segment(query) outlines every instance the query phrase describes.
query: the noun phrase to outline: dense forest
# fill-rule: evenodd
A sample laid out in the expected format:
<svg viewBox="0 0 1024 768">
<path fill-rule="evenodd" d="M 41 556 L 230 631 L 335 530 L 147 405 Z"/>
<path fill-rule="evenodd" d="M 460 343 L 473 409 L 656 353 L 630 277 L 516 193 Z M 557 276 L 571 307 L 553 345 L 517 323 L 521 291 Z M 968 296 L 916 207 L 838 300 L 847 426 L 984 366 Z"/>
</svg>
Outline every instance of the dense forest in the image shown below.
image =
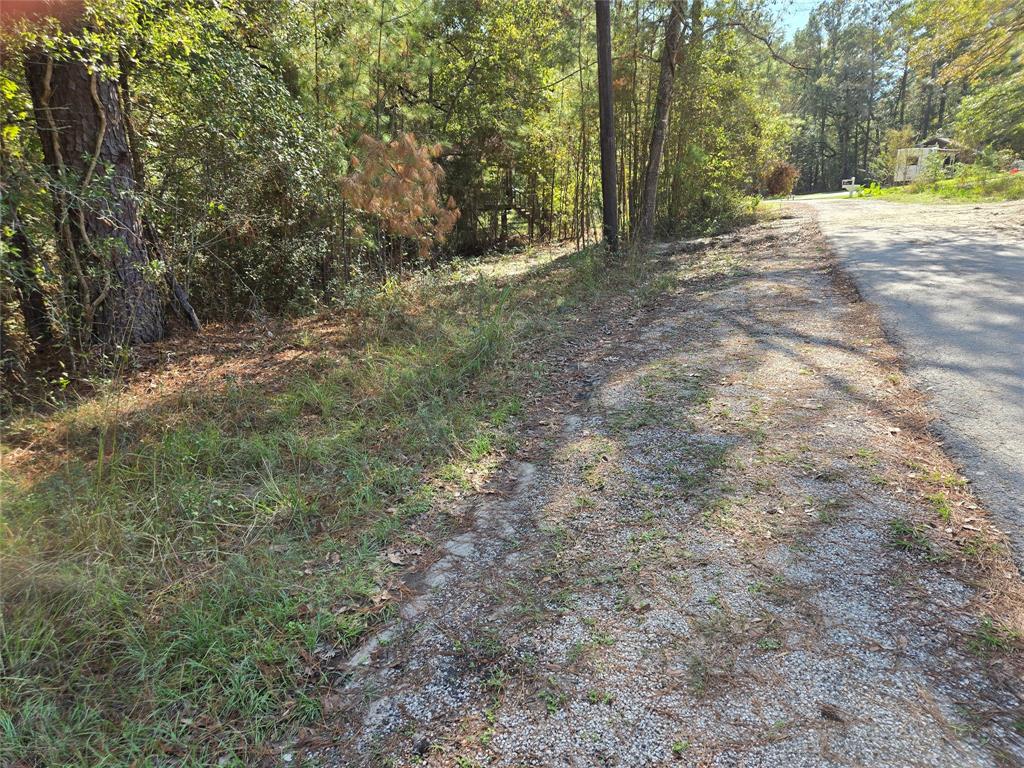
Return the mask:
<svg viewBox="0 0 1024 768">
<path fill-rule="evenodd" d="M 45 21 L 45 2 L 21 20 L 8 8 L 3 45 L 3 278 L 5 371 L 15 385 L 40 352 L 73 374 L 87 349 L 156 340 L 165 334 L 171 314 L 196 327 L 205 320 L 307 312 L 345 300 L 345 290 L 367 278 L 382 280 L 435 261 L 538 240 L 571 240 L 584 247 L 599 233 L 600 187 L 593 7 L 587 2 L 250 0 L 176 3 L 112 0 L 54 5 L 62 19 Z M 730 217 L 772 186 L 787 160 L 799 170 L 798 190 L 833 190 L 848 175 L 885 180 L 894 148 L 937 134 L 953 134 L 971 148 L 1024 149 L 1021 44 L 1024 10 L 1011 0 L 914 1 L 898 5 L 870 0 L 830 0 L 817 7 L 790 42 L 778 27 L 779 9 L 753 3 L 614 2 L 612 11 L 619 215 L 628 234 L 700 232 Z"/>
<path fill-rule="evenodd" d="M 27 313 L 23 334 L 13 311 L 6 335 L 11 354 L 24 358 L 30 345 L 54 340 L 73 369 L 77 356 L 92 345 L 154 340 L 164 333 L 164 296 L 173 310 L 191 306 L 200 320 L 305 312 L 343 300 L 346 288 L 367 277 L 380 281 L 441 259 L 543 238 L 591 243 L 600 224 L 593 8 L 591 3 L 497 2 L 310 2 L 170 3 L 94 3 L 70 23 L 7 36 L 4 61 L 5 299 L 12 310 L 20 299 Z M 657 220 L 661 229 L 700 229 L 740 207 L 762 169 L 785 153 L 785 129 L 777 105 L 760 97 L 770 77 L 761 46 L 731 24 L 733 8 L 620 2 L 614 9 L 616 118 L 621 214 L 627 230 L 637 218 L 662 70 L 668 75 L 660 94 L 667 119 Z M 103 223 L 112 204 L 131 234 L 122 238 Z M 129 282 L 143 289 L 128 299 Z"/>
<path fill-rule="evenodd" d="M 899 4 L 869 0 L 862 2 L 824 2 L 814 10 L 807 24 L 783 50 L 796 69 L 789 74 L 781 108 L 792 118 L 788 140 L 789 157 L 801 170 L 799 190 L 835 189 L 840 179 L 853 176 L 885 183 L 891 180 L 895 150 L 937 137 L 953 138 L 971 152 L 1003 151 L 1007 159 L 1024 151 L 1024 9 L 1017 3 L 998 0 L 946 2 L 928 0 Z"/>
</svg>

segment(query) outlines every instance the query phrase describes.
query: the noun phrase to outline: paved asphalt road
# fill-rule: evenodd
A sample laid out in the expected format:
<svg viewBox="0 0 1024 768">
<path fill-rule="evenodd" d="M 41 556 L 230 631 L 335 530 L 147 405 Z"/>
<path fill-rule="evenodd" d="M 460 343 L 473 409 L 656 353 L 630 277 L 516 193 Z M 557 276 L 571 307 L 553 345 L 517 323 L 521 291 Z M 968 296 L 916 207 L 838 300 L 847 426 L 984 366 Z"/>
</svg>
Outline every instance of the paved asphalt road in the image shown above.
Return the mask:
<svg viewBox="0 0 1024 768">
<path fill-rule="evenodd" d="M 958 460 L 1002 529 L 1011 535 L 1016 562 L 1024 568 L 1024 203 L 969 205 L 920 205 L 868 199 L 821 198 L 802 202 L 815 208 L 823 231 L 865 297 L 879 307 L 885 327 L 903 347 L 914 382 L 929 394 L 940 416 L 946 445 Z"/>
</svg>

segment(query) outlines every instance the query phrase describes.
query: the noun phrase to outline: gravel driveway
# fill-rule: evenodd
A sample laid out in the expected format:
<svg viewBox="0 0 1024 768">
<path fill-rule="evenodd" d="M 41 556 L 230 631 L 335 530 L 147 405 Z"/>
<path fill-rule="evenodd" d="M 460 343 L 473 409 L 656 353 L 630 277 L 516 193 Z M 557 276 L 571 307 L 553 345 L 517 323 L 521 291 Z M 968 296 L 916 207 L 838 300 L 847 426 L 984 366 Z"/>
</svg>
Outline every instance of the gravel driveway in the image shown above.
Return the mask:
<svg viewBox="0 0 1024 768">
<path fill-rule="evenodd" d="M 806 201 L 816 212 L 822 230 L 867 299 L 881 308 L 884 325 L 906 351 L 911 375 L 920 388 L 930 395 L 941 417 L 941 429 L 950 450 L 1013 541 L 1018 564 L 1024 563 L 1024 202 L 979 205 L 907 204 L 877 200 L 839 199 Z"/>
<path fill-rule="evenodd" d="M 898 352 L 885 340 L 872 307 L 857 296 L 805 209 L 728 236 L 666 245 L 644 263 L 651 276 L 640 290 L 610 295 L 567 319 L 572 332 L 543 355 L 545 376 L 526 406 L 516 448 L 477 492 L 446 503 L 447 536 L 404 573 L 395 619 L 338 668 L 324 707 L 326 722 L 281 748 L 318 768 L 428 766 L 435 768 L 608 767 L 891 768 L 996 768 L 1024 764 L 1024 697 L 1020 635 L 1024 588 L 987 516 L 929 432 L 925 401 L 900 372 Z"/>
</svg>

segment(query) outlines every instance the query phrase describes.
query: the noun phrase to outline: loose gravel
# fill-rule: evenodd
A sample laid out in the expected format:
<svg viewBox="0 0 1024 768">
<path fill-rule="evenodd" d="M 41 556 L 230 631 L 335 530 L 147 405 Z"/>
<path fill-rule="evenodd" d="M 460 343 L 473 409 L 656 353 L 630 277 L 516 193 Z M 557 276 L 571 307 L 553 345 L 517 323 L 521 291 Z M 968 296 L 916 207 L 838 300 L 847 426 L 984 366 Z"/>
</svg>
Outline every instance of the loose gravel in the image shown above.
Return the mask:
<svg viewBox="0 0 1024 768">
<path fill-rule="evenodd" d="M 929 430 L 928 404 L 907 382 L 872 310 L 841 276 L 810 216 L 799 212 L 728 235 L 664 247 L 653 289 L 596 306 L 548 363 L 555 383 L 529 409 L 518 454 L 497 470 L 485 489 L 455 510 L 464 522 L 428 568 L 406 575 L 407 595 L 397 619 L 350 659 L 329 720 L 311 739 L 286 749 L 315 766 L 808 766 L 1024 766 L 1024 689 L 1020 641 L 1022 582 L 1002 539 Z"/>
</svg>

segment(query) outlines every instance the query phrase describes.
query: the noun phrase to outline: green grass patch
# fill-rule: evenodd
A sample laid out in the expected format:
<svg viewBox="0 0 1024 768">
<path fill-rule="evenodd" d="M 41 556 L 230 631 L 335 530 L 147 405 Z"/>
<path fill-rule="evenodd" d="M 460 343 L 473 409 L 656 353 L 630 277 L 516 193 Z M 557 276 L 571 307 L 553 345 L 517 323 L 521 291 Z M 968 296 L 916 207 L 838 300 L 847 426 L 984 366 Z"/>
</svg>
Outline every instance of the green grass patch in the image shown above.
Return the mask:
<svg viewBox="0 0 1024 768">
<path fill-rule="evenodd" d="M 922 526 L 912 524 L 900 518 L 890 520 L 890 541 L 895 548 L 918 555 L 930 562 L 939 562 L 945 559 L 944 554 L 937 550 L 932 542 L 927 536 L 926 529 Z"/>
<path fill-rule="evenodd" d="M 1008 651 L 1019 645 L 1022 639 L 1021 634 L 1008 626 L 998 623 L 989 617 L 983 617 L 969 642 L 969 647 L 974 654 L 985 656 L 994 653 Z"/>
<path fill-rule="evenodd" d="M 945 492 L 941 491 L 926 495 L 926 498 L 931 504 L 934 510 L 944 522 L 949 522 L 952 515 L 952 507 L 949 498 Z"/>
<path fill-rule="evenodd" d="M 362 293 L 351 315 L 353 341 L 341 352 L 324 353 L 273 386 L 241 382 L 176 394 L 137 409 L 114 392 L 69 404 L 49 417 L 21 415 L 5 426 L 25 441 L 61 429 L 67 458 L 57 467 L 3 478 L 2 619 L 0 638 L 0 764 L 189 766 L 253 764 L 261 744 L 321 717 L 330 653 L 348 651 L 395 610 L 384 592 L 396 567 L 382 553 L 401 544 L 427 545 L 408 525 L 427 530 L 434 497 L 473 467 L 483 467 L 508 444 L 523 395 L 538 385 L 524 345 L 554 344 L 570 327 L 565 310 L 615 291 L 640 290 L 658 275 L 641 256 L 610 267 L 601 251 L 592 249 L 560 257 L 537 253 L 427 274 Z"/>
<path fill-rule="evenodd" d="M 875 192 L 882 197 L 898 201 L 917 202 L 942 201 L 957 202 L 991 202 L 1024 199 L 1024 173 L 1011 174 L 1005 171 L 999 171 L 977 164 L 959 166 L 953 178 L 932 181 L 926 180 L 919 180 L 905 186 L 885 188 Z"/>
</svg>

